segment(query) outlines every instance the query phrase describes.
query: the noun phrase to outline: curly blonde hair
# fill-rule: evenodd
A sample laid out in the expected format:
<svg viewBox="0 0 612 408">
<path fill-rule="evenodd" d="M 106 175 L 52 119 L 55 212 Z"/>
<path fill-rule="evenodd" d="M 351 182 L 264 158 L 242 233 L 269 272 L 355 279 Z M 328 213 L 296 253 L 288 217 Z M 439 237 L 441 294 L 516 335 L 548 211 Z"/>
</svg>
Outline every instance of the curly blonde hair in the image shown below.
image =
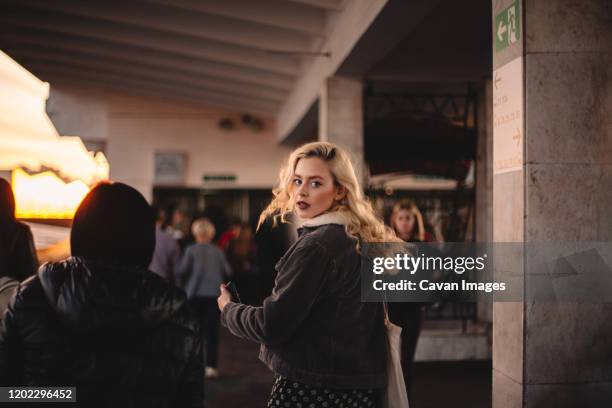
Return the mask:
<svg viewBox="0 0 612 408">
<path fill-rule="evenodd" d="M 280 172 L 280 181 L 278 187 L 273 189 L 274 198 L 260 216 L 258 226 L 262 225 L 268 217 L 272 217 L 275 225 L 279 219 L 283 222 L 287 222 L 287 215 L 293 213 L 295 204 L 291 199 L 292 182 L 296 165 L 300 159 L 316 157 L 324 161 L 328 166 L 336 186 L 343 186 L 346 192 L 345 198 L 333 205 L 327 212 L 341 212 L 347 221 L 346 230 L 349 235 L 366 242 L 400 242 L 394 231 L 385 225 L 383 221 L 378 217 L 359 184 L 353 165 L 349 156 L 345 151 L 333 143 L 323 142 L 312 142 L 299 147 L 292 152 Z"/>
</svg>

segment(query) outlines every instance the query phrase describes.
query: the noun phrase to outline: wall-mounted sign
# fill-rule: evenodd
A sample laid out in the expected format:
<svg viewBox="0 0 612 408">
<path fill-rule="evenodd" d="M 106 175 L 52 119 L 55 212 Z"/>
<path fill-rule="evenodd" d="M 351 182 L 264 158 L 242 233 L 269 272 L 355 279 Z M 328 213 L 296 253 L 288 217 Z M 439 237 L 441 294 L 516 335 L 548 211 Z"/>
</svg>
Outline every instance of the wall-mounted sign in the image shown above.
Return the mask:
<svg viewBox="0 0 612 408">
<path fill-rule="evenodd" d="M 504 65 L 493 72 L 493 166 L 494 174 L 502 173 L 521 169 L 523 165 L 523 138 L 524 120 L 523 97 L 523 67 L 522 56 Z"/>
<path fill-rule="evenodd" d="M 185 183 L 185 179 L 187 160 L 186 154 L 182 152 L 155 152 L 155 173 L 154 182 L 158 185 L 182 185 Z"/>
<path fill-rule="evenodd" d="M 234 174 L 204 174 L 202 178 L 204 182 L 236 182 L 237 178 L 238 177 Z"/>
<path fill-rule="evenodd" d="M 495 51 L 499 52 L 512 45 L 518 43 L 521 37 L 521 22 L 520 1 L 516 0 L 513 4 L 507 7 L 495 15 L 494 37 Z"/>
</svg>

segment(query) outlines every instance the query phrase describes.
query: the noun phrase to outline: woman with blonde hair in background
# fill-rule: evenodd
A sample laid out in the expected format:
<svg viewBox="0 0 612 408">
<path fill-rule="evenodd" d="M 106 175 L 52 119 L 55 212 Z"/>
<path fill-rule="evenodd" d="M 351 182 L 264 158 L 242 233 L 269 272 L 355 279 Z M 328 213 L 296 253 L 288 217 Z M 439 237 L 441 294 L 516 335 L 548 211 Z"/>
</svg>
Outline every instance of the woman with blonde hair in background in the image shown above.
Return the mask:
<svg viewBox="0 0 612 408">
<path fill-rule="evenodd" d="M 412 200 L 404 200 L 395 204 L 392 210 L 390 221 L 391 226 L 394 230 L 399 238 L 406 242 L 425 242 L 426 235 L 423 218 L 422 214 L 416 205 Z"/>
<path fill-rule="evenodd" d="M 423 317 L 423 304 L 414 302 L 403 302 L 399 303 L 389 303 L 389 317 L 392 322 L 402 327 L 401 340 L 401 359 L 402 367 L 406 388 L 409 394 L 411 389 L 413 374 L 413 363 L 417 344 L 421 329 Z M 399 238 L 407 242 L 424 242 L 426 238 L 426 234 L 422 215 L 416 204 L 411 200 L 404 200 L 394 204 L 390 219 L 391 226 Z"/>
<path fill-rule="evenodd" d="M 280 175 L 280 185 L 273 190 L 274 198 L 261 215 L 260 223 L 271 215 L 279 222 L 286 222 L 290 214 L 296 218 L 300 226 L 298 239 L 277 264 L 278 274 L 272 294 L 264 300 L 262 308 L 235 303 L 224 286 L 218 300 L 222 322 L 233 334 L 262 344 L 260 358 L 276 375 L 268 406 L 297 407 L 301 406 L 334 407 L 340 406 L 363 407 L 380 406 L 382 391 L 387 386 L 387 343 L 383 306 L 379 303 L 361 302 L 361 257 L 357 249 L 360 242 L 382 242 L 397 241 L 395 235 L 377 216 L 358 183 L 353 166 L 346 152 L 332 143 L 316 142 L 303 145 L 292 152 Z"/>
</svg>

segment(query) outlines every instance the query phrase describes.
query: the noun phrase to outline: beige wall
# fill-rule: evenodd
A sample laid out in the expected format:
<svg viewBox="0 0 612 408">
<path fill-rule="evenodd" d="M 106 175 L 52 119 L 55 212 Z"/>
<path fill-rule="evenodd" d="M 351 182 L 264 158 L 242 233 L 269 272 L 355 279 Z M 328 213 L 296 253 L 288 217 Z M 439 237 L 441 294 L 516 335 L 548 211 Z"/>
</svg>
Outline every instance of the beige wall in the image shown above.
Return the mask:
<svg viewBox="0 0 612 408">
<path fill-rule="evenodd" d="M 264 130 L 258 132 L 245 128 L 239 121 L 240 112 L 234 113 L 202 105 L 183 103 L 164 99 L 52 84 L 47 109 L 51 118 L 62 135 L 77 135 L 88 141 L 105 141 L 107 157 L 109 161 L 111 179 L 127 183 L 138 189 L 150 200 L 154 183 L 154 152 L 185 152 L 188 158 L 184 187 L 202 187 L 202 174 L 209 173 L 236 174 L 237 181 L 223 186 L 239 188 L 271 188 L 277 179 L 278 168 L 289 151 L 277 145 L 273 120 L 264 120 Z M 229 132 L 218 127 L 219 120 L 225 117 L 234 117 L 237 127 Z"/>
</svg>

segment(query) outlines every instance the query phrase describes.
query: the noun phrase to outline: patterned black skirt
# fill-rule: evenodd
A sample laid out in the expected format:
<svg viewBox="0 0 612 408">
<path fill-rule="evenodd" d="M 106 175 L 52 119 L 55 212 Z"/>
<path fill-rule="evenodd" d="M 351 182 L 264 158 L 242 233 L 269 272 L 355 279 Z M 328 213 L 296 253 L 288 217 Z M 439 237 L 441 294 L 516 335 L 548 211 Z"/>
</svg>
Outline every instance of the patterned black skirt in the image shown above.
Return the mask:
<svg viewBox="0 0 612 408">
<path fill-rule="evenodd" d="M 281 376 L 276 376 L 268 404 L 268 408 L 377 408 L 381 406 L 381 390 L 375 389 L 333 389 L 322 386 L 312 386 L 291 380 L 285 378 Z"/>
</svg>

